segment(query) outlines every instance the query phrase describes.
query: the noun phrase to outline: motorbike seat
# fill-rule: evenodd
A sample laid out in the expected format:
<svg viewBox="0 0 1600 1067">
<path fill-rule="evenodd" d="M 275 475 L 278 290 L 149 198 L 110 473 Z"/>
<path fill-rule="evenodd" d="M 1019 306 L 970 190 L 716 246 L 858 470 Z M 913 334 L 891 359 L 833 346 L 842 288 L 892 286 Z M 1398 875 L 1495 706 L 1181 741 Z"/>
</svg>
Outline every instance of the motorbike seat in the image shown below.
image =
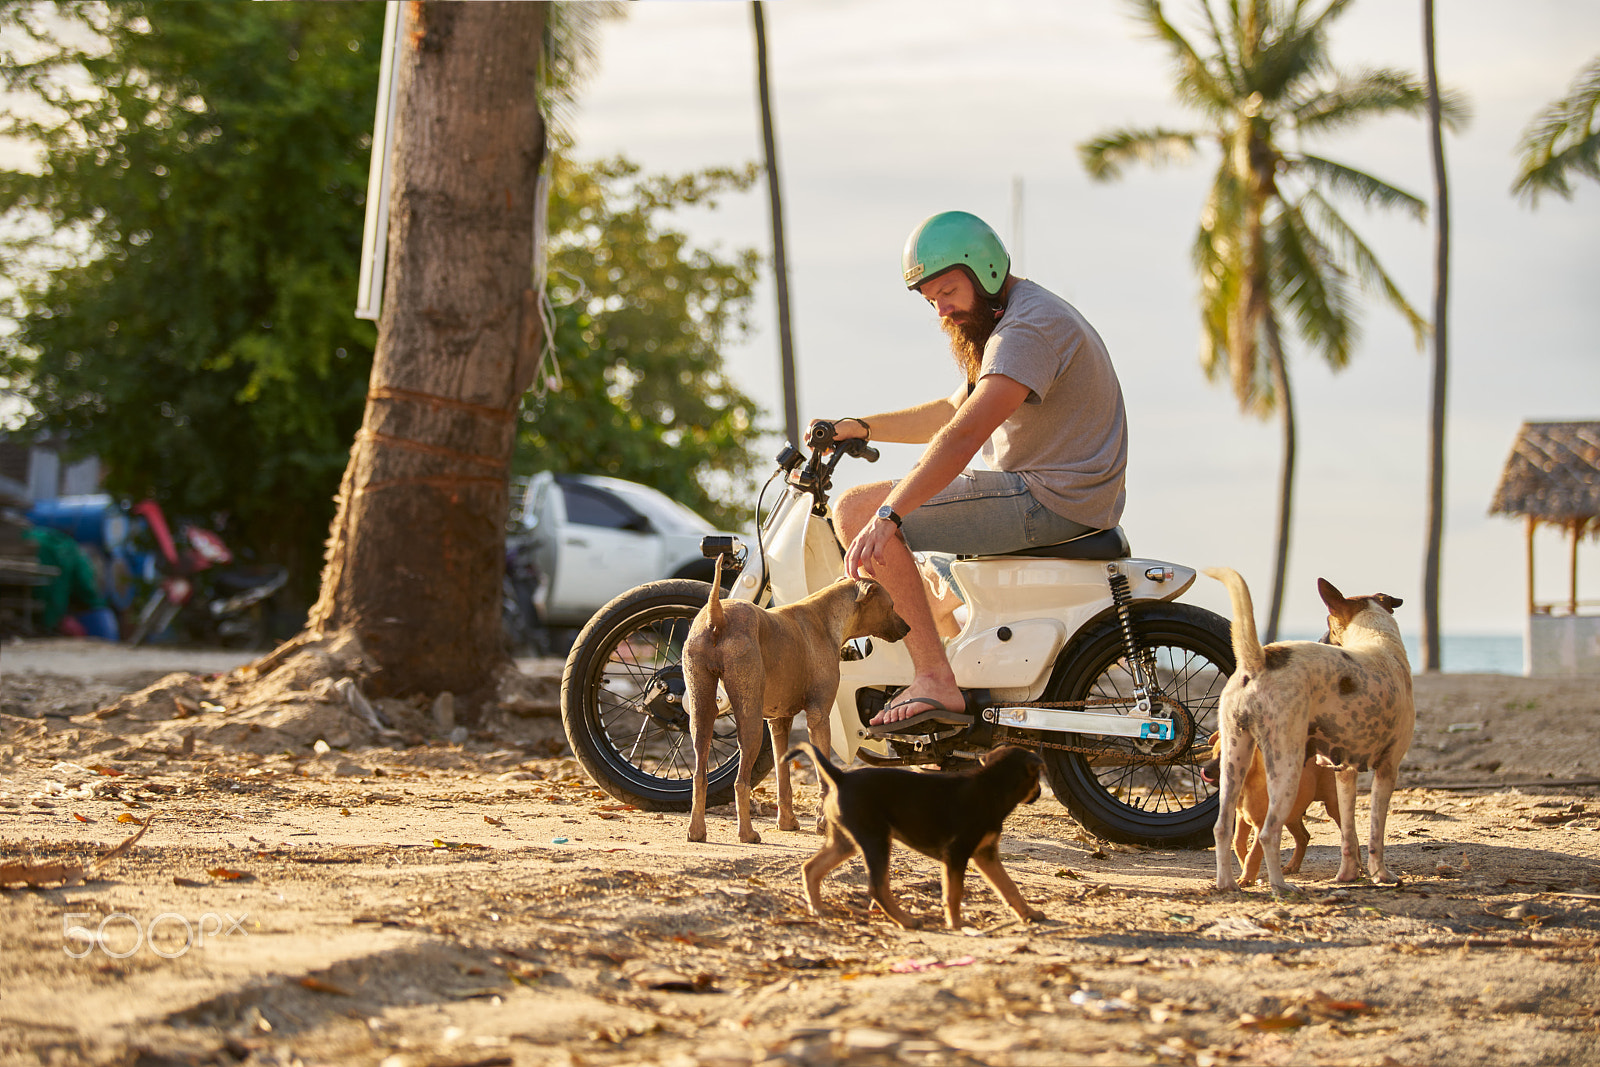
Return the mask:
<svg viewBox="0 0 1600 1067">
<path fill-rule="evenodd" d="M 988 554 L 988 559 L 997 556 L 1020 556 L 1024 557 L 1106 561 L 1130 557 L 1132 553 L 1125 532 L 1118 526 L 1111 529 L 1088 532 L 1064 542 L 1001 553 Z"/>
</svg>

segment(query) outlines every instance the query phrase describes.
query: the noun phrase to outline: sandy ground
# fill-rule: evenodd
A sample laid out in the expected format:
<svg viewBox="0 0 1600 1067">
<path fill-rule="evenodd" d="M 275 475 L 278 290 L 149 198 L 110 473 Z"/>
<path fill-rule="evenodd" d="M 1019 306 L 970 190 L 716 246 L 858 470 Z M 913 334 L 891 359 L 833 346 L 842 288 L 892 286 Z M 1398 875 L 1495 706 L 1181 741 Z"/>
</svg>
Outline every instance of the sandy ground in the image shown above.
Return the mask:
<svg viewBox="0 0 1600 1067">
<path fill-rule="evenodd" d="M 630 810 L 596 790 L 562 751 L 551 708 L 532 700 L 472 733 L 452 724 L 448 708 L 387 709 L 399 734 L 383 744 L 333 715 L 291 715 L 283 704 L 242 713 L 118 698 L 169 670 L 228 670 L 234 660 L 56 644 L 0 648 L 0 862 L 92 864 L 151 820 L 140 841 L 74 885 L 0 888 L 0 1063 L 493 1065 L 498 1064 L 1544 1064 L 1600 1062 L 1600 683 L 1457 675 L 1418 678 L 1418 730 L 1390 819 L 1390 863 L 1404 875 L 1400 887 L 1330 886 L 1339 855 L 1332 823 L 1310 819 L 1313 840 L 1297 896 L 1276 900 L 1265 888 L 1215 894 L 1211 851 L 1148 851 L 1089 840 L 1049 797 L 1012 817 L 1002 851 L 1008 869 L 1048 922 L 1020 925 L 975 875 L 969 879 L 968 931 L 903 931 L 869 909 L 860 864 L 847 864 L 824 888 L 833 916 L 806 914 L 797 867 L 817 846 L 812 834 L 776 832 L 764 796 L 763 845 L 738 845 L 731 808 L 713 811 L 706 844 L 685 841 L 686 816 Z M 896 886 L 906 907 L 931 918 L 939 912 L 937 868 L 919 856 L 897 852 Z M 555 664 L 526 663 L 546 680 Z"/>
</svg>

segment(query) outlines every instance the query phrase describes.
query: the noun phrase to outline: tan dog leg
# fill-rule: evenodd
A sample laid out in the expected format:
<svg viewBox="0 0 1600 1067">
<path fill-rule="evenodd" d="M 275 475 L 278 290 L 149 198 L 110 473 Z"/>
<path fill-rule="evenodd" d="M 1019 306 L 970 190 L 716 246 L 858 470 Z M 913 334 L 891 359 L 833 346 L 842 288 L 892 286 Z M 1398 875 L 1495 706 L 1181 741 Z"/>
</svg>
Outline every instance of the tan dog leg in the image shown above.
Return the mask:
<svg viewBox="0 0 1600 1067">
<path fill-rule="evenodd" d="M 1268 882 L 1275 894 L 1287 894 L 1299 891 L 1286 881 L 1283 874 L 1280 846 L 1282 832 L 1291 814 L 1298 785 L 1298 777 L 1291 780 L 1274 782 L 1269 779 L 1269 804 L 1266 817 L 1258 835 L 1257 843 L 1263 850 L 1263 863 L 1266 869 Z"/>
<path fill-rule="evenodd" d="M 831 758 L 831 732 L 830 717 L 832 706 L 828 705 L 817 708 L 806 708 L 806 715 L 808 739 L 824 757 Z M 815 833 L 822 834 L 826 832 L 826 821 L 822 809 L 823 797 L 819 797 L 815 827 Z M 828 787 L 825 777 L 818 774 L 818 787 L 824 790 Z M 799 828 L 796 822 L 795 830 Z"/>
<path fill-rule="evenodd" d="M 760 750 L 766 730 L 765 721 L 757 715 L 737 716 L 737 728 L 740 753 L 735 782 L 735 793 L 740 841 L 747 844 L 760 843 L 762 838 L 753 826 L 751 807 L 751 776 L 754 762 Z"/>
<path fill-rule="evenodd" d="M 1259 828 L 1242 810 L 1236 813 L 1236 823 L 1233 840 L 1233 851 L 1240 863 L 1242 870 L 1239 881 L 1241 886 L 1251 885 L 1257 880 L 1262 863 L 1263 849 L 1260 839 Z M 1265 819 L 1263 811 L 1256 821 Z"/>
<path fill-rule="evenodd" d="M 1355 813 L 1357 789 L 1357 770 L 1337 770 L 1335 774 L 1340 814 L 1341 864 L 1334 882 L 1345 883 L 1358 881 L 1360 872 L 1359 849 L 1355 824 Z"/>
<path fill-rule="evenodd" d="M 1304 823 L 1299 817 L 1295 817 L 1289 822 L 1287 827 L 1295 843 L 1293 853 L 1289 862 L 1283 869 L 1285 874 L 1294 874 L 1299 872 L 1309 843 L 1309 832 Z"/>
<path fill-rule="evenodd" d="M 1241 817 L 1237 809 L 1243 799 L 1244 785 L 1250 760 L 1255 750 L 1254 740 L 1241 730 L 1237 735 L 1226 738 L 1224 746 L 1224 756 L 1220 763 L 1219 805 L 1217 821 L 1214 828 L 1214 841 L 1216 853 L 1216 879 L 1218 890 L 1228 892 L 1235 891 L 1240 887 L 1232 867 L 1232 856 L 1229 850 L 1236 819 Z"/>
<path fill-rule="evenodd" d="M 1384 847 L 1386 819 L 1390 800 L 1397 778 L 1397 768 L 1393 766 L 1374 767 L 1370 799 L 1371 806 L 1368 854 L 1368 867 L 1371 880 L 1376 883 L 1389 884 L 1398 882 L 1399 878 L 1389 870 L 1385 863 Z"/>
<path fill-rule="evenodd" d="M 800 827 L 793 813 L 792 770 L 790 763 L 780 759 L 776 767 L 778 808 L 777 827 L 784 832 L 796 830 Z M 788 750 L 794 715 L 768 719 L 767 722 L 774 753 L 780 756 Z"/>
<path fill-rule="evenodd" d="M 712 742 L 716 712 L 716 679 L 708 678 L 699 680 L 689 679 L 691 690 L 686 695 L 686 705 L 691 717 L 691 735 L 695 760 L 692 787 L 691 819 L 686 839 L 692 842 L 703 842 L 706 838 L 706 814 L 710 750 Z"/>
</svg>

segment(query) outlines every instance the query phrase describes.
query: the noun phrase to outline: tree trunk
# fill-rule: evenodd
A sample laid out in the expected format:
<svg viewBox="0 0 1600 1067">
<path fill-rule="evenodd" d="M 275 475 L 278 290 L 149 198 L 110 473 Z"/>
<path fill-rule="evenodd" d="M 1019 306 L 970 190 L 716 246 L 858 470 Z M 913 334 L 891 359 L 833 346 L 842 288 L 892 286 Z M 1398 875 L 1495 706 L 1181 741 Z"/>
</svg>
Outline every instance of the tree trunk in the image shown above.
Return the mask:
<svg viewBox="0 0 1600 1067">
<path fill-rule="evenodd" d="M 1292 518 L 1293 491 L 1296 461 L 1296 429 L 1293 402 L 1276 316 L 1269 307 L 1262 319 L 1267 342 L 1269 363 L 1279 403 L 1282 445 L 1272 598 L 1264 632 L 1266 642 L 1277 640 L 1284 597 Z"/>
<path fill-rule="evenodd" d="M 538 105 L 537 76 L 547 4 L 507 2 L 445 3 L 409 3 L 401 63 L 386 291 L 364 419 L 342 482 L 319 597 L 308 618 L 306 638 L 355 637 L 362 652 L 367 685 L 375 695 L 451 692 L 463 696 L 482 692 L 505 661 L 500 602 L 509 471 L 519 399 L 533 378 L 539 328 L 532 277 L 536 183 L 546 135 Z"/>
<path fill-rule="evenodd" d="M 1450 217 L 1436 64 L 1433 1 L 1423 0 L 1425 65 L 1435 193 L 1435 231 L 1433 337 L 1433 369 L 1429 442 L 1429 488 L 1421 631 L 1422 672 L 1436 673 L 1442 670 L 1439 624 L 1439 594 L 1445 502 L 1445 450 L 1448 371 L 1448 302 Z"/>
<path fill-rule="evenodd" d="M 793 350 L 782 204 L 775 135 L 770 98 L 763 6 L 761 0 L 752 1 L 757 60 L 759 107 L 761 116 L 774 251 L 774 283 L 777 295 L 786 440 L 799 445 L 800 434 L 795 363 Z"/>
</svg>

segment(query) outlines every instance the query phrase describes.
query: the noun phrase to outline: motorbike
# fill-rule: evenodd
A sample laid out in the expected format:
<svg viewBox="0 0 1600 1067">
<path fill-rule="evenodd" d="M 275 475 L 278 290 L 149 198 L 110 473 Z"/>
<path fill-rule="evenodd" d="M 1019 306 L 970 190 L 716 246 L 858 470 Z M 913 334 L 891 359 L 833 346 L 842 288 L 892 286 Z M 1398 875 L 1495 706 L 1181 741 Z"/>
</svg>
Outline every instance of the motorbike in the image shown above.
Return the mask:
<svg viewBox="0 0 1600 1067">
<path fill-rule="evenodd" d="M 1121 527 L 1020 553 L 956 558 L 949 565 L 952 583 L 965 603 L 965 620 L 945 648 L 973 721 L 965 726 L 933 723 L 879 736 L 868 722 L 914 674 L 903 644 L 858 638 L 841 649 L 840 687 L 829 719 L 833 757 L 842 764 L 956 767 L 1001 744 L 1019 744 L 1040 752 L 1053 793 L 1084 828 L 1103 839 L 1162 847 L 1203 847 L 1211 844 L 1218 803 L 1215 787 L 1201 776 L 1222 690 L 1234 667 L 1228 619 L 1177 599 L 1197 578 L 1193 568 L 1133 556 Z M 707 582 L 667 579 L 639 586 L 612 599 L 581 631 L 567 659 L 561 686 L 561 715 L 570 747 L 593 782 L 618 800 L 655 810 L 688 810 L 694 765 L 680 656 L 691 623 L 711 592 Z M 875 462 L 879 452 L 860 439 L 835 440 L 832 424 L 818 421 L 801 449 L 786 442 L 762 498 L 777 485 L 777 498 L 763 518 L 760 501 L 750 546 L 730 537 L 708 537 L 702 551 L 742 564 L 729 596 L 770 607 L 797 601 L 843 576 L 844 553 L 833 530 L 829 499 L 835 467 L 846 457 Z M 736 731 L 725 710 L 717 721 L 708 789 L 713 804 L 731 800 L 738 759 Z M 757 782 L 774 766 L 769 737 L 751 776 Z"/>
<path fill-rule="evenodd" d="M 158 503 L 145 499 L 129 509 L 132 516 L 143 520 L 155 544 L 159 578 L 155 587 L 139 609 L 127 639 L 129 645 L 143 645 L 179 621 L 189 639 L 201 644 L 250 649 L 267 647 L 269 636 L 264 603 L 285 586 L 289 572 L 279 565 L 247 566 L 235 564 L 233 554 L 219 534 L 191 522 L 181 522 L 175 537 Z"/>
</svg>

